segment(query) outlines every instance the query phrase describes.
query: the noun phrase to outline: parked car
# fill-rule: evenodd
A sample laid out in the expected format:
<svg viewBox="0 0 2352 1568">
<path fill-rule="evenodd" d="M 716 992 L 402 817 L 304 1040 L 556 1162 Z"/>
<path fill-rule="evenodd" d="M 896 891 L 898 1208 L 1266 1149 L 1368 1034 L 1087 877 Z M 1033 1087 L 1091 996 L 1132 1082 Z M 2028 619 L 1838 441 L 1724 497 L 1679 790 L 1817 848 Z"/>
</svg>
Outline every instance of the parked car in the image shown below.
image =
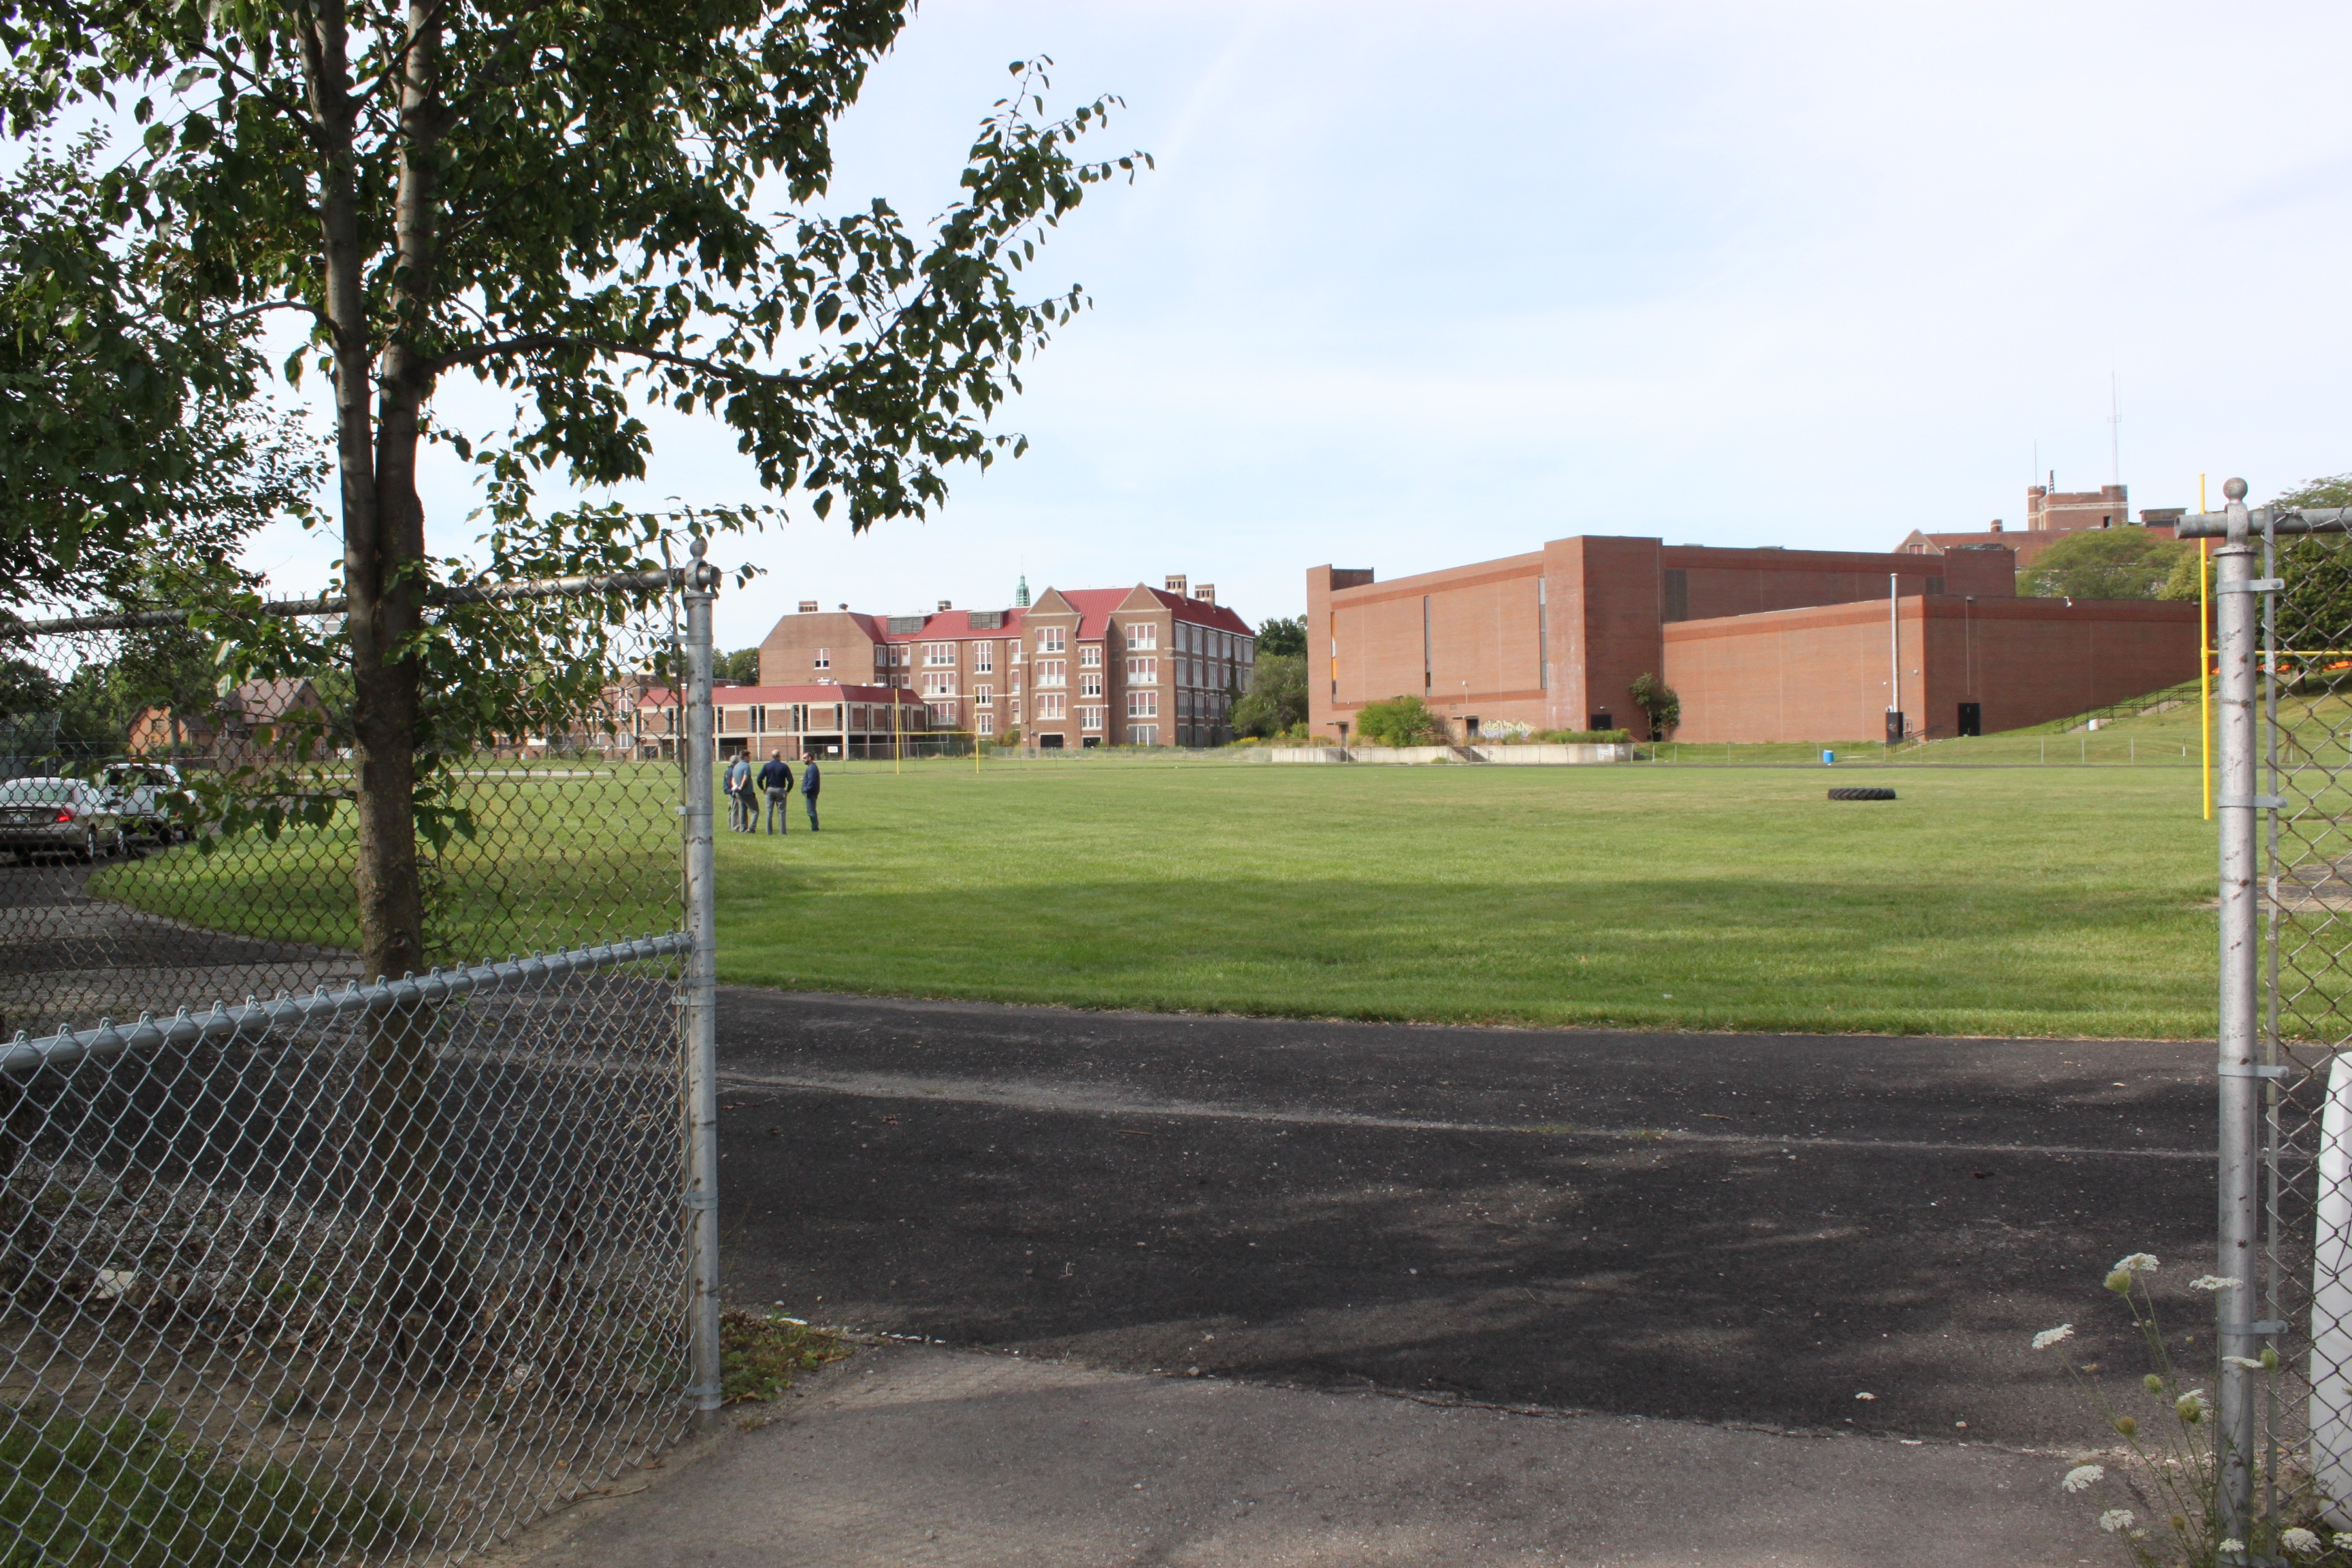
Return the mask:
<svg viewBox="0 0 2352 1568">
<path fill-rule="evenodd" d="M 126 834 L 165 846 L 186 835 L 186 829 L 173 822 L 170 799 L 184 788 L 179 770 L 166 763 L 126 762 L 109 764 L 102 772 L 100 787 L 115 795 Z"/>
<path fill-rule="evenodd" d="M 0 784 L 0 852 L 9 852 L 19 864 L 38 854 L 68 854 L 87 862 L 121 852 L 125 845 L 124 826 L 112 795 L 98 786 L 67 777 L 22 777 Z"/>
</svg>

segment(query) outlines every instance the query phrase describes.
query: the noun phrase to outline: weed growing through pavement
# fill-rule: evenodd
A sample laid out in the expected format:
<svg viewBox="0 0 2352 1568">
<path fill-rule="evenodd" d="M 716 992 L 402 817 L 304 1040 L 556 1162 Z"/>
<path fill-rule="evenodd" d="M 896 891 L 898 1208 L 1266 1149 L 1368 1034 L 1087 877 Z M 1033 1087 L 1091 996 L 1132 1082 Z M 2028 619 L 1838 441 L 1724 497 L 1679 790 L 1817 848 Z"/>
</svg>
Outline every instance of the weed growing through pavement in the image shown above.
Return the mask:
<svg viewBox="0 0 2352 1568">
<path fill-rule="evenodd" d="M 771 1399 L 787 1391 L 798 1375 L 850 1354 L 850 1346 L 838 1337 L 791 1318 L 730 1308 L 721 1314 L 722 1397 L 727 1404 Z"/>
<path fill-rule="evenodd" d="M 2101 1486 L 2122 1491 L 2129 1505 L 2105 1507 L 2096 1517 L 2100 1529 L 2117 1539 L 2137 1568 L 2209 1568 L 2284 1558 L 2301 1563 L 2352 1563 L 2352 1532 L 2327 1536 L 2318 1522 L 2281 1527 L 2276 1520 L 2256 1521 L 2250 1542 L 2218 1535 L 2216 1499 L 2219 1437 L 2206 1388 L 2187 1386 L 2166 1345 L 2145 1277 L 2160 1268 L 2154 1255 L 2136 1252 L 2117 1261 L 2103 1283 L 2126 1305 L 2153 1367 L 2139 1381 L 2146 1416 L 2118 1406 L 2088 1374 L 2093 1369 L 2061 1357 L 2111 1432 L 2122 1439 L 2124 1457 L 2112 1472 L 2106 1465 L 2086 1461 L 2069 1469 L 2059 1483 L 2065 1493 L 2078 1496 Z M 2231 1358 L 2242 1369 L 2274 1378 L 2280 1364 L 2277 1352 L 2266 1347 L 2259 1360 Z M 2035 1334 L 2032 1347 L 2038 1352 L 2052 1349 L 2074 1337 L 2072 1322 Z M 2190 1282 L 2192 1289 L 2215 1292 L 2237 1282 L 2210 1274 Z"/>
</svg>

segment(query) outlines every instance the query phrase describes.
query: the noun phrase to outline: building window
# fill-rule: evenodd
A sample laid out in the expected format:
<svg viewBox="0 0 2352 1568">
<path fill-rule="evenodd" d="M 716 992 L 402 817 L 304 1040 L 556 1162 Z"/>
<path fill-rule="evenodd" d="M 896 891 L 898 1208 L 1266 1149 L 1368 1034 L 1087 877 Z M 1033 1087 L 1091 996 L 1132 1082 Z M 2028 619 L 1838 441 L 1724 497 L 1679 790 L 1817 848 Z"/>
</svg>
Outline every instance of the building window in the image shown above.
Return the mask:
<svg viewBox="0 0 2352 1568">
<path fill-rule="evenodd" d="M 1040 688 L 1051 686 L 1066 686 L 1066 660 L 1061 659 L 1039 660 L 1035 667 L 1034 684 Z"/>
<path fill-rule="evenodd" d="M 976 705 L 985 706 L 991 704 L 993 699 L 993 687 L 987 684 L 980 684 L 972 689 L 972 700 Z"/>
<path fill-rule="evenodd" d="M 1081 647 L 1079 651 L 1079 664 L 1082 668 L 1099 668 L 1102 664 L 1102 647 L 1098 644 L 1090 644 Z"/>
<path fill-rule="evenodd" d="M 1129 683 L 1152 685 L 1157 683 L 1157 659 L 1149 658 L 1129 658 L 1127 661 L 1127 678 Z"/>
<path fill-rule="evenodd" d="M 930 704 L 929 710 L 930 724 L 937 728 L 954 728 L 959 713 L 958 705 L 952 702 Z"/>
<path fill-rule="evenodd" d="M 987 712 L 982 712 L 976 716 L 976 729 L 978 733 L 984 736 L 995 734 L 994 714 Z"/>
<path fill-rule="evenodd" d="M 922 693 L 927 698 L 931 698 L 956 695 L 957 678 L 953 671 L 940 672 L 926 672 L 922 677 Z"/>
<path fill-rule="evenodd" d="M 1025 651 L 1025 643 L 1014 642 L 1010 645 L 1013 666 L 1016 668 L 1022 665 Z"/>
<path fill-rule="evenodd" d="M 1152 746 L 1159 744 L 1159 731 L 1156 725 L 1130 726 L 1129 733 L 1129 742 L 1135 745 Z"/>
<path fill-rule="evenodd" d="M 830 651 L 828 647 L 818 647 L 815 652 L 812 667 L 816 669 L 826 669 L 831 667 Z"/>
<path fill-rule="evenodd" d="M 1039 721 L 1058 721 L 1066 719 L 1066 695 L 1058 693 L 1042 693 L 1038 695 L 1036 717 Z"/>
<path fill-rule="evenodd" d="M 1039 630 L 1037 647 L 1040 653 L 1057 654 L 1066 651 L 1066 627 L 1044 627 Z"/>
<path fill-rule="evenodd" d="M 1100 732 L 1105 727 L 1106 709 L 1098 705 L 1080 708 L 1081 727 L 1085 731 Z"/>
<path fill-rule="evenodd" d="M 1158 646 L 1157 628 L 1155 624 L 1130 624 L 1124 630 L 1126 645 L 1129 649 L 1144 649 L 1154 648 Z"/>
<path fill-rule="evenodd" d="M 1099 671 L 1085 671 L 1081 673 L 1079 695 L 1083 698 L 1099 698 L 1102 694 L 1102 677 Z"/>
<path fill-rule="evenodd" d="M 971 669 L 975 673 L 988 673 L 992 671 L 994 643 L 987 641 L 982 641 L 972 645 Z"/>
<path fill-rule="evenodd" d="M 1017 700 L 1021 696 L 1023 689 L 1022 677 L 1017 670 L 1011 675 L 1009 684 L 1009 690 L 1011 695 Z"/>
<path fill-rule="evenodd" d="M 1127 716 L 1130 719 L 1157 717 L 1159 711 L 1158 703 L 1159 699 L 1157 691 L 1129 691 L 1127 700 Z"/>
<path fill-rule="evenodd" d="M 1022 702 L 1016 695 L 1010 702 L 1010 721 L 1016 726 L 1022 721 Z"/>
<path fill-rule="evenodd" d="M 767 732 L 765 709 L 760 705 L 753 705 L 748 709 L 750 733 L 761 734 Z"/>
<path fill-rule="evenodd" d="M 933 643 L 924 645 L 923 660 L 926 667 L 953 667 L 956 662 L 954 643 Z"/>
</svg>

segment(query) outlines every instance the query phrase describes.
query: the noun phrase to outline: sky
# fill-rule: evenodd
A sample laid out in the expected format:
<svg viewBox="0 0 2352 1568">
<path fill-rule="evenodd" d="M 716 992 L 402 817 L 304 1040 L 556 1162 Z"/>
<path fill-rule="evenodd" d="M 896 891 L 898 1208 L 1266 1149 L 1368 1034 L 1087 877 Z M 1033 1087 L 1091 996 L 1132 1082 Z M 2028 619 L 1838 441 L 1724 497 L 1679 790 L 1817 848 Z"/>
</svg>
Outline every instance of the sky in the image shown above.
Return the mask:
<svg viewBox="0 0 2352 1568">
<path fill-rule="evenodd" d="M 793 503 L 787 526 L 717 550 L 765 574 L 719 601 L 720 644 L 749 647 L 801 598 L 887 614 L 1009 604 L 1015 585 L 1116 586 L 1183 572 L 1254 622 L 1303 610 L 1305 569 L 1327 562 L 1396 577 L 1593 532 L 1728 545 L 1889 550 L 1909 531 L 2022 526 L 2025 486 L 2053 469 L 2063 489 L 2125 479 L 2136 509 L 2218 503 L 2224 476 L 2244 474 L 2258 498 L 2352 464 L 2347 414 L 2352 121 L 2329 110 L 2352 31 L 2345 5 L 1663 4 L 928 0 L 837 132 L 836 212 L 883 195 L 912 217 L 946 206 L 974 124 L 1007 85 L 1007 60 L 1050 54 L 1058 109 L 1108 91 L 1126 100 L 1097 149 L 1152 153 L 1155 171 L 1090 193 L 1027 274 L 1041 295 L 1080 282 L 1094 302 L 1032 365 L 997 426 L 1029 437 L 1025 458 L 955 474 L 944 510 L 857 535 Z M 658 415 L 653 474 L 618 497 L 634 504 L 760 500 L 751 468 L 713 425 Z M 256 539 L 248 562 L 289 593 L 323 581 L 334 546 L 279 527 Z M 434 467 L 425 496 L 436 548 L 463 550 L 474 499 L 454 465 Z M 503 426 L 485 395 L 453 383 L 436 404 L 444 421 Z"/>
</svg>

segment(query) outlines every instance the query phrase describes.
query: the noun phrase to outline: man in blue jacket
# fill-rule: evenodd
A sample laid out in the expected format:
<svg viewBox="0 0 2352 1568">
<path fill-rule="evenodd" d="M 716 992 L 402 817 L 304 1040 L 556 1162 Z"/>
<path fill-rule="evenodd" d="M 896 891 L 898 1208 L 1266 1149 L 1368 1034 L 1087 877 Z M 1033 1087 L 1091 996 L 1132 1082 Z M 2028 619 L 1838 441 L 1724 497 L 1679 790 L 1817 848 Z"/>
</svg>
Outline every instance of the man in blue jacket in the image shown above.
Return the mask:
<svg viewBox="0 0 2352 1568">
<path fill-rule="evenodd" d="M 800 785 L 808 816 L 810 832 L 818 831 L 818 795 L 820 782 L 820 769 L 813 752 L 805 758 Z"/>
<path fill-rule="evenodd" d="M 761 770 L 757 782 L 766 799 L 766 828 L 769 833 L 788 832 L 787 798 L 794 787 L 793 776 L 788 766 L 782 762 L 780 752 L 772 752 L 770 759 Z"/>
</svg>

